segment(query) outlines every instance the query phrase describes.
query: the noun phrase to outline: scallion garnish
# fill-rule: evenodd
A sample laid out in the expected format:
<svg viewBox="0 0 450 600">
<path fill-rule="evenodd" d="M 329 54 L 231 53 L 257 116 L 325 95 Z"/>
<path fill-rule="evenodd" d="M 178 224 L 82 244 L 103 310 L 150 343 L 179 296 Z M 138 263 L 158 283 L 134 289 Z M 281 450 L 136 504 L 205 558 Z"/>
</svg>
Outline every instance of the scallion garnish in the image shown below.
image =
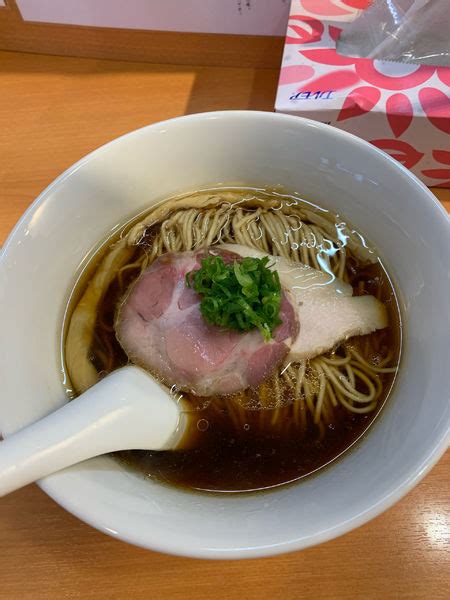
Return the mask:
<svg viewBox="0 0 450 600">
<path fill-rule="evenodd" d="M 269 258 L 265 257 L 260 259 L 248 257 L 226 264 L 221 256 L 208 256 L 202 260 L 201 267 L 186 274 L 186 285 L 196 291 L 201 297 L 200 310 L 207 323 L 238 331 L 248 331 L 258 327 L 266 342 L 270 340 L 276 327 L 282 322 L 279 316 L 281 301 L 281 288 L 278 273 L 268 268 Z"/>
</svg>

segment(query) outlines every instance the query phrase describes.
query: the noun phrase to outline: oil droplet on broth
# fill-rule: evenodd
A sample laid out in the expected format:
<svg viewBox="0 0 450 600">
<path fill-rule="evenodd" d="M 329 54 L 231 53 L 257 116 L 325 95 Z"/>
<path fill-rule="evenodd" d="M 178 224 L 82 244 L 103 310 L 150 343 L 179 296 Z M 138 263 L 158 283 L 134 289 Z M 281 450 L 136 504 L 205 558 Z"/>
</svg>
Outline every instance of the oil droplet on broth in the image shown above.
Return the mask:
<svg viewBox="0 0 450 600">
<path fill-rule="evenodd" d="M 197 428 L 200 432 L 204 432 L 208 430 L 209 428 L 209 421 L 206 419 L 202 418 L 197 421 Z"/>
</svg>

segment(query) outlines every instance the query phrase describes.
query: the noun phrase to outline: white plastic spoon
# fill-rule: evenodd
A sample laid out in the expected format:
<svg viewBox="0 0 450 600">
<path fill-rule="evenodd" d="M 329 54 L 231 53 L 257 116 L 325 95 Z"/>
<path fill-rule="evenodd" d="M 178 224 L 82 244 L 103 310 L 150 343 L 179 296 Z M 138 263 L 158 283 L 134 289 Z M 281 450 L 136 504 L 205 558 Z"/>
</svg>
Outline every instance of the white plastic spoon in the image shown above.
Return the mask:
<svg viewBox="0 0 450 600">
<path fill-rule="evenodd" d="M 129 449 L 167 450 L 176 448 L 185 433 L 188 420 L 179 403 L 148 374 L 140 368 L 128 366 L 115 371 L 81 395 L 49 415 L 0 442 L 0 497 L 29 483 L 74 464 L 95 456 L 114 451 Z"/>
</svg>

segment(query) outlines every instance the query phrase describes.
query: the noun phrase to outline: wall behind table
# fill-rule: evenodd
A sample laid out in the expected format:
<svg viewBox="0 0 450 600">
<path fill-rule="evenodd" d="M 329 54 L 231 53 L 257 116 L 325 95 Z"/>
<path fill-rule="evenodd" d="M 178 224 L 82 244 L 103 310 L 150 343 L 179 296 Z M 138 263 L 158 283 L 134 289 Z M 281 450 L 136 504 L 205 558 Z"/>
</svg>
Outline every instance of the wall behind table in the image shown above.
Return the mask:
<svg viewBox="0 0 450 600">
<path fill-rule="evenodd" d="M 75 0 L 0 0 L 0 49 L 40 53 L 161 63 L 232 66 L 266 68 L 279 68 L 289 9 L 289 0 L 163 0 Z"/>
</svg>

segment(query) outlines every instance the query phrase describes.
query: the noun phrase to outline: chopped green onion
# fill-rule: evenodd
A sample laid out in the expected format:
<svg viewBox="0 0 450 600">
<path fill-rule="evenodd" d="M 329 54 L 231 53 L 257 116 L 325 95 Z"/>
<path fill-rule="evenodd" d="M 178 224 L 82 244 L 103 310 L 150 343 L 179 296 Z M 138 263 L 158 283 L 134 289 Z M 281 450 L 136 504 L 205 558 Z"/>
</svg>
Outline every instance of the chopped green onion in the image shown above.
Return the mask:
<svg viewBox="0 0 450 600">
<path fill-rule="evenodd" d="M 276 327 L 282 322 L 279 316 L 281 301 L 281 288 L 278 273 L 268 268 L 269 258 L 265 257 L 261 259 L 249 257 L 226 264 L 221 257 L 211 255 L 202 260 L 201 268 L 190 272 L 186 274 L 186 285 L 196 291 L 201 297 L 200 309 L 204 319 L 211 324 L 238 331 L 248 331 L 258 327 L 266 342 L 270 340 Z"/>
</svg>

